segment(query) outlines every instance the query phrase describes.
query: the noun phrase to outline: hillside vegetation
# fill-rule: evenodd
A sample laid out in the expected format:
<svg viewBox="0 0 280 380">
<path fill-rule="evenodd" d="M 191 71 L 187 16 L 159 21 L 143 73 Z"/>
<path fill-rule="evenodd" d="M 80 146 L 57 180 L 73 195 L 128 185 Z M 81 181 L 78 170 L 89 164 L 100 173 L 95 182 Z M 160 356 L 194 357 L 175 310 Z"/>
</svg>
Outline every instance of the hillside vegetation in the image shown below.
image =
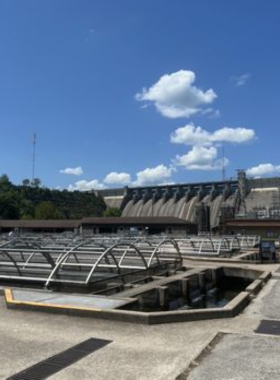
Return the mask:
<svg viewBox="0 0 280 380">
<path fill-rule="evenodd" d="M 102 198 L 97 197 L 94 193 L 76 191 L 58 190 L 53 190 L 40 186 L 40 179 L 34 179 L 34 181 L 24 180 L 22 185 L 17 186 L 11 183 L 7 175 L 3 174 L 0 178 L 0 219 L 79 219 L 83 217 L 96 216 L 102 216 L 106 208 L 106 206 Z"/>
</svg>

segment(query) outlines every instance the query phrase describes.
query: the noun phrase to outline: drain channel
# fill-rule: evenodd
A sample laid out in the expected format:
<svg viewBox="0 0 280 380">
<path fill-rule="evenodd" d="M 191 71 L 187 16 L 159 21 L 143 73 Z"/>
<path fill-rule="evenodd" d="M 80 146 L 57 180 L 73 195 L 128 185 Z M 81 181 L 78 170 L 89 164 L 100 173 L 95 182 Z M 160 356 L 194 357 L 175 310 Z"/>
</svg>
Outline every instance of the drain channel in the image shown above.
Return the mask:
<svg viewBox="0 0 280 380">
<path fill-rule="evenodd" d="M 91 338 L 87 340 L 51 357 L 32 366 L 6 379 L 9 380 L 43 380 L 67 367 L 71 365 L 95 351 L 102 348 L 113 341 Z"/>
</svg>

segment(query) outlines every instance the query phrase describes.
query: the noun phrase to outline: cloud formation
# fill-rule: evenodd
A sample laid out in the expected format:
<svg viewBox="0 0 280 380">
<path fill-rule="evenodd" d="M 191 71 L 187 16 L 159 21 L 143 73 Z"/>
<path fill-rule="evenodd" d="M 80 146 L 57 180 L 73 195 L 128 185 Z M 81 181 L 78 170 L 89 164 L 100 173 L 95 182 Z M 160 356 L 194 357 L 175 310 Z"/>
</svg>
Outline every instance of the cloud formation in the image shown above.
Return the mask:
<svg viewBox="0 0 280 380">
<path fill-rule="evenodd" d="M 221 143 L 229 143 L 240 144 L 248 142 L 255 138 L 255 134 L 254 130 L 240 127 L 236 128 L 223 127 L 213 132 L 210 132 L 191 123 L 183 127 L 179 128 L 172 133 L 170 137 L 170 142 L 178 144 L 182 144 L 193 147 L 184 155 L 177 155 L 173 161 L 174 166 L 181 166 L 188 170 L 218 170 L 229 164 L 229 160 L 226 158 L 218 158 L 218 148 Z"/>
<path fill-rule="evenodd" d="M 68 186 L 68 191 L 73 191 L 77 190 L 82 191 L 98 190 L 105 189 L 111 185 L 116 185 L 143 186 L 163 184 L 168 184 L 173 183 L 171 178 L 173 173 L 176 169 L 173 167 L 168 167 L 162 164 L 152 168 L 147 168 L 143 170 L 136 173 L 136 180 L 133 182 L 129 173 L 123 173 L 111 172 L 104 178 L 103 182 L 96 179 L 88 180 L 81 180 L 74 183 Z"/>
<path fill-rule="evenodd" d="M 246 172 L 248 176 L 259 177 L 267 175 L 275 174 L 280 173 L 280 165 L 274 165 L 270 163 L 265 163 L 267 164 L 259 164 L 258 166 L 252 167 L 246 170 Z"/>
<path fill-rule="evenodd" d="M 74 183 L 76 184 L 72 185 L 69 185 L 68 190 L 71 191 L 76 191 L 74 190 L 82 191 L 97 190 L 106 188 L 105 187 L 105 185 L 99 182 L 99 181 L 95 179 L 87 181 L 88 180 L 81 180 Z"/>
<path fill-rule="evenodd" d="M 194 84 L 196 77 L 194 72 L 185 70 L 180 70 L 180 71 L 164 75 L 154 84 L 149 89 L 143 88 L 142 91 L 135 96 L 138 101 L 153 102 L 157 110 L 164 116 L 170 118 L 178 118 L 183 117 L 188 118 L 206 110 L 201 107 L 211 104 L 217 97 L 216 93 L 211 88 L 204 92 L 204 91 L 194 86 Z"/>
<path fill-rule="evenodd" d="M 165 183 L 170 181 L 172 174 L 175 169 L 171 167 L 166 167 L 166 166 L 162 164 L 152 168 L 147 168 L 135 174 L 137 178 L 136 181 L 131 185 L 136 186 L 140 186 L 153 185 Z"/>
<path fill-rule="evenodd" d="M 248 142 L 255 138 L 255 134 L 254 130 L 240 127 L 234 128 L 224 127 L 213 132 L 209 132 L 203 129 L 199 126 L 196 127 L 194 124 L 190 123 L 183 127 L 181 127 L 176 130 L 171 135 L 171 142 L 173 143 L 189 145 L 210 145 L 214 143 L 224 142 L 233 143 L 239 143 L 237 144 Z"/>
<path fill-rule="evenodd" d="M 218 159 L 218 152 L 217 148 L 213 146 L 208 147 L 196 145 L 185 155 L 177 155 L 174 161 L 174 165 L 178 166 L 182 166 L 188 170 L 206 170 L 204 171 L 213 170 L 218 170 L 222 168 L 224 163 L 224 166 L 228 165 L 229 161 L 227 158 L 222 158 Z"/>
<path fill-rule="evenodd" d="M 239 76 L 237 76 L 231 77 L 232 82 L 234 82 L 235 86 L 239 87 L 245 85 L 248 80 L 250 79 L 251 75 L 250 73 L 247 73 L 243 74 Z"/>
<path fill-rule="evenodd" d="M 123 173 L 111 172 L 104 178 L 103 182 L 107 184 L 120 184 L 125 185 L 130 183 L 131 182 L 131 178 L 130 174 L 126 173 Z"/>
<path fill-rule="evenodd" d="M 64 169 L 60 170 L 59 172 L 63 174 L 79 176 L 83 174 L 83 170 L 82 167 L 79 166 L 75 168 L 69 168 L 71 167 Z"/>
</svg>

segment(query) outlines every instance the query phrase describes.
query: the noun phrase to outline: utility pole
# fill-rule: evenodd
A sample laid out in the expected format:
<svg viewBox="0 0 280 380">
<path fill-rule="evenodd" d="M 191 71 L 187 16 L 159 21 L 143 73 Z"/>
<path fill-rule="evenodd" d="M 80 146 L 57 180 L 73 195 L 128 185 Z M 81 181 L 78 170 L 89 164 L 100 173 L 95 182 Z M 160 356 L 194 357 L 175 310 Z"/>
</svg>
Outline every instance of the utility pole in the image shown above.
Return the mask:
<svg viewBox="0 0 280 380">
<path fill-rule="evenodd" d="M 35 165 L 36 149 L 36 133 L 34 133 L 33 138 L 33 148 L 32 163 L 32 182 L 34 181 L 35 169 Z"/>
</svg>

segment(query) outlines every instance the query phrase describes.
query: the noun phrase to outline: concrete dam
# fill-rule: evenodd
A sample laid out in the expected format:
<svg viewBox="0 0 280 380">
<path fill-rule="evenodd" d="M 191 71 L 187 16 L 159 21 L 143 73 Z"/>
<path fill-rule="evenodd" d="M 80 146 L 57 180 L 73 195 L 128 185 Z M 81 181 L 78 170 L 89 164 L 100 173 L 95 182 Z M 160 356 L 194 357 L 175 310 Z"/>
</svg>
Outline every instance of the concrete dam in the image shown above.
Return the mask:
<svg viewBox="0 0 280 380">
<path fill-rule="evenodd" d="M 221 216 L 251 218 L 266 217 L 280 217 L 280 178 L 252 179 L 247 179 L 245 172 L 241 171 L 236 180 L 199 183 L 170 185 L 112 189 L 100 190 L 96 191 L 96 195 L 101 195 L 108 207 L 116 207 L 122 210 L 122 217 L 157 217 L 172 216 L 196 223 L 202 223 L 205 231 L 215 228 L 219 225 Z"/>
</svg>

